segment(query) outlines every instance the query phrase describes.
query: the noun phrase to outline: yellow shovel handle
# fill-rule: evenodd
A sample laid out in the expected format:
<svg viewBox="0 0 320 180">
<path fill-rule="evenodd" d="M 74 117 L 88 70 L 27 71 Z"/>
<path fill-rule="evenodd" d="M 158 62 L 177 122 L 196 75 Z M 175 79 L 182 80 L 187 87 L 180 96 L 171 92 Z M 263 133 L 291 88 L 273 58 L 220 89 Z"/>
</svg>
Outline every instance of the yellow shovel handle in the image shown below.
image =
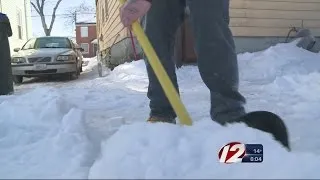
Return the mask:
<svg viewBox="0 0 320 180">
<path fill-rule="evenodd" d="M 158 57 L 149 40 L 145 34 L 144 31 L 141 26 L 138 22 L 134 22 L 132 25 L 133 32 L 135 33 L 136 37 L 148 59 L 150 64 L 156 75 L 171 105 L 176 113 L 179 119 L 181 124 L 188 125 L 192 125 L 192 121 L 178 94 L 177 90 L 174 88 L 173 84 L 167 74 Z M 119 0 L 122 5 L 125 4 L 126 0 Z"/>
</svg>

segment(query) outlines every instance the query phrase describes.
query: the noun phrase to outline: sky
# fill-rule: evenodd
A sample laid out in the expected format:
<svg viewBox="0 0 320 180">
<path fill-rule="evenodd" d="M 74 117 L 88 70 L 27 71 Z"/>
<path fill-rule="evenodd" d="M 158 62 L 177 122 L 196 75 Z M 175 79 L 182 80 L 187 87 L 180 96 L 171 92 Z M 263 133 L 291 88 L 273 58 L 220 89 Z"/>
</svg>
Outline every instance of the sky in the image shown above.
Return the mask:
<svg viewBox="0 0 320 180">
<path fill-rule="evenodd" d="M 51 35 L 56 36 L 54 35 L 63 36 L 75 36 L 74 26 L 74 22 L 73 24 L 68 24 L 67 21 L 70 21 L 72 17 L 69 13 L 68 10 L 74 7 L 78 6 L 83 2 L 84 2 L 89 6 L 95 7 L 95 0 L 80 0 L 76 1 L 66 0 L 62 0 L 62 1 L 59 6 L 56 13 L 57 16 L 54 24 L 53 27 Z M 41 20 L 39 16 L 36 11 L 32 8 L 31 7 L 32 14 L 32 18 L 33 36 L 40 36 L 44 35 L 44 32 L 42 27 Z M 51 16 L 53 8 L 57 0 L 47 0 L 47 2 L 45 5 L 46 16 L 47 25 L 49 26 L 49 25 L 51 21 Z M 87 13 L 86 16 L 89 16 L 94 17 L 94 14 L 88 15 Z M 80 16 L 82 15 L 78 15 L 78 17 Z"/>
</svg>

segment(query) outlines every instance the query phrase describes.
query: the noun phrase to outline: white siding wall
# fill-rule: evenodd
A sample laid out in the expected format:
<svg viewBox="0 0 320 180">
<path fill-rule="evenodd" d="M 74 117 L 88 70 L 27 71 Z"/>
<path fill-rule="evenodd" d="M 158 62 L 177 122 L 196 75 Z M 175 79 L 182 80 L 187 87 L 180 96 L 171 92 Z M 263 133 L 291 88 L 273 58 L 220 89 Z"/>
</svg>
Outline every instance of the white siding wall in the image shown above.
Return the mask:
<svg viewBox="0 0 320 180">
<path fill-rule="evenodd" d="M 32 26 L 31 11 L 30 0 L 1 0 L 1 12 L 7 14 L 10 20 L 11 26 L 13 32 L 13 36 L 9 38 L 10 45 L 11 49 L 11 54 L 13 53 L 13 49 L 17 47 L 21 47 L 27 40 L 27 39 L 31 38 L 32 34 Z M 18 27 L 19 21 L 20 21 L 22 29 L 21 40 L 19 37 L 19 32 Z M 18 15 L 18 11 L 22 12 L 21 13 L 21 19 L 19 19 Z"/>
</svg>

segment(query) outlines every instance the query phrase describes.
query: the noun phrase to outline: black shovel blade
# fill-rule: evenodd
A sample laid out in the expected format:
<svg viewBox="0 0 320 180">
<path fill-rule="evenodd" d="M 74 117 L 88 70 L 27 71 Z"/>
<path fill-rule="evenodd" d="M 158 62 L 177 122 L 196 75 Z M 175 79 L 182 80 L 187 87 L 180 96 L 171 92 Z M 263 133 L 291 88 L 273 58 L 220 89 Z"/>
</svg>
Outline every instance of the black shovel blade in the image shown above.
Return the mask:
<svg viewBox="0 0 320 180">
<path fill-rule="evenodd" d="M 265 111 L 256 111 L 248 113 L 239 119 L 240 122 L 243 122 L 248 126 L 255 129 L 261 130 L 261 131 L 269 133 L 273 135 L 274 139 L 281 143 L 289 152 L 291 149 L 289 143 L 289 138 L 287 128 L 283 120 L 277 115 L 271 112 Z"/>
</svg>

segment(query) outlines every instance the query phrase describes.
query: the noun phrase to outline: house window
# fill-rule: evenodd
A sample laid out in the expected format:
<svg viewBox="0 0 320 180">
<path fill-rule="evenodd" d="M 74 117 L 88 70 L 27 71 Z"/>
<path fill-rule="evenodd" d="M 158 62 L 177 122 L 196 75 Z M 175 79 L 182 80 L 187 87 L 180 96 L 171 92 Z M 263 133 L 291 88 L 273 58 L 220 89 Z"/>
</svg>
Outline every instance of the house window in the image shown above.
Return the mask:
<svg viewBox="0 0 320 180">
<path fill-rule="evenodd" d="M 89 44 L 87 43 L 81 43 L 80 46 L 84 49 L 83 53 L 85 54 L 89 53 Z"/>
<path fill-rule="evenodd" d="M 22 33 L 23 35 L 22 26 L 22 14 L 20 9 L 17 9 L 17 23 L 18 37 L 20 39 L 22 39 Z"/>
<path fill-rule="evenodd" d="M 81 27 L 81 37 L 88 37 L 88 27 L 84 26 L 85 27 Z"/>
</svg>

